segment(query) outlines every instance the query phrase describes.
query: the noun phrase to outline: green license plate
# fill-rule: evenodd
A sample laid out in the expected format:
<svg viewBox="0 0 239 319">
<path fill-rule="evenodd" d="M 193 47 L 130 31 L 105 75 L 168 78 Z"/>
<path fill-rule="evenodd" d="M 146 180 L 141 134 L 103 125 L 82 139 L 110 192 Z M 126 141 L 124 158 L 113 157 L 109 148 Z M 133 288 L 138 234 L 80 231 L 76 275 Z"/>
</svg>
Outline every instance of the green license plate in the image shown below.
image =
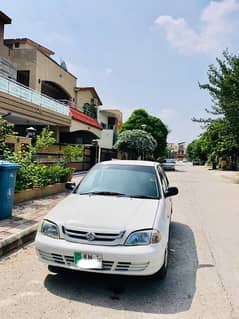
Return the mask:
<svg viewBox="0 0 239 319">
<path fill-rule="evenodd" d="M 74 257 L 74 262 L 77 266 L 78 262 L 82 259 L 82 254 L 79 252 L 75 252 Z"/>
<path fill-rule="evenodd" d="M 85 253 L 75 252 L 74 257 L 74 261 L 75 265 L 79 268 L 86 269 L 102 269 L 103 267 L 102 256 L 96 255 L 97 254 Z"/>
</svg>

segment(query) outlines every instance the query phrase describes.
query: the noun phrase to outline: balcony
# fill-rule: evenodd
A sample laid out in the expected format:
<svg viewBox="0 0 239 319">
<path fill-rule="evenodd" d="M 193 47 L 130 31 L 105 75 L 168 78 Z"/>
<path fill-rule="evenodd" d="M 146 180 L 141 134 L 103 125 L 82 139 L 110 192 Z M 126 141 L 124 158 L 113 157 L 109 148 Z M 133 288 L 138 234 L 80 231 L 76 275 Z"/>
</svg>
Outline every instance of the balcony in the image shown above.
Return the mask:
<svg viewBox="0 0 239 319">
<path fill-rule="evenodd" d="M 36 91 L 24 86 L 13 80 L 11 80 L 2 76 L 0 76 L 0 92 L 6 93 L 10 95 L 42 107 L 47 109 L 61 114 L 61 115 L 68 116 L 70 115 L 70 111 L 69 107 L 62 103 Z"/>
</svg>

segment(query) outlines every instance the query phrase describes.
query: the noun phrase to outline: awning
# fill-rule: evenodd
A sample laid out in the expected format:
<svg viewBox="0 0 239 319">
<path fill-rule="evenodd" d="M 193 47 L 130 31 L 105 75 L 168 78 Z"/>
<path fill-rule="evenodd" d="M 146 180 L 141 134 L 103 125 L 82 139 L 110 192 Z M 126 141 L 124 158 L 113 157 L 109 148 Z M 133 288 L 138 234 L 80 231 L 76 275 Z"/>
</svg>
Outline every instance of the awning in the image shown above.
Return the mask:
<svg viewBox="0 0 239 319">
<path fill-rule="evenodd" d="M 101 125 L 97 120 L 76 109 L 72 107 L 70 107 L 71 114 L 73 119 L 75 119 L 75 120 L 91 126 L 102 130 L 103 129 Z"/>
</svg>

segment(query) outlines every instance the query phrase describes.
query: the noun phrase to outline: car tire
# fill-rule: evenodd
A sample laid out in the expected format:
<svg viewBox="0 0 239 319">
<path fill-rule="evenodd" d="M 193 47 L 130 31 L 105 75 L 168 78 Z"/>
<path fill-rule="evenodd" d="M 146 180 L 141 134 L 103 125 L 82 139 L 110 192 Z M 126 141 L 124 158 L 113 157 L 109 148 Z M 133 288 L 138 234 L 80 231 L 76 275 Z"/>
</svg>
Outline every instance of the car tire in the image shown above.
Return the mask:
<svg viewBox="0 0 239 319">
<path fill-rule="evenodd" d="M 65 270 L 65 268 L 56 266 L 48 265 L 48 271 L 50 272 L 57 273 L 55 274 L 63 273 Z"/>
<path fill-rule="evenodd" d="M 154 274 L 151 276 L 153 279 L 157 279 L 162 280 L 166 277 L 167 273 L 168 265 L 168 245 L 165 250 L 165 253 L 164 262 L 162 266 L 159 271 Z"/>
</svg>

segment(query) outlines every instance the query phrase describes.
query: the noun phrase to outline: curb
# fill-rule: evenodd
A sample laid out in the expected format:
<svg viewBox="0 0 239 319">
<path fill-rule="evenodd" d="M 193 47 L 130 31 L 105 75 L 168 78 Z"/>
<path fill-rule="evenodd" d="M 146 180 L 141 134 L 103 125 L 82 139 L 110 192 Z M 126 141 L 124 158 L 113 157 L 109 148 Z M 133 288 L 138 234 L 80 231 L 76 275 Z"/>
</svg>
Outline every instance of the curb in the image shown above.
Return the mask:
<svg viewBox="0 0 239 319">
<path fill-rule="evenodd" d="M 239 184 L 239 171 L 233 171 L 232 170 L 233 174 L 229 174 L 225 173 L 228 171 L 218 170 L 220 169 L 214 170 L 212 170 L 210 169 L 208 170 L 215 174 L 213 175 L 223 179 L 231 182 L 235 184 Z"/>
<path fill-rule="evenodd" d="M 25 244 L 29 242 L 34 240 L 37 231 L 38 225 L 40 223 L 37 222 L 36 224 L 30 227 L 29 227 L 17 234 L 15 234 L 1 241 L 0 242 L 0 257 L 1 257 L 11 252 L 16 249 L 21 247 Z"/>
<path fill-rule="evenodd" d="M 225 179 L 229 180 L 235 184 L 239 184 L 239 177 L 235 176 L 226 176 L 222 174 L 222 175 L 219 176 Z"/>
</svg>

